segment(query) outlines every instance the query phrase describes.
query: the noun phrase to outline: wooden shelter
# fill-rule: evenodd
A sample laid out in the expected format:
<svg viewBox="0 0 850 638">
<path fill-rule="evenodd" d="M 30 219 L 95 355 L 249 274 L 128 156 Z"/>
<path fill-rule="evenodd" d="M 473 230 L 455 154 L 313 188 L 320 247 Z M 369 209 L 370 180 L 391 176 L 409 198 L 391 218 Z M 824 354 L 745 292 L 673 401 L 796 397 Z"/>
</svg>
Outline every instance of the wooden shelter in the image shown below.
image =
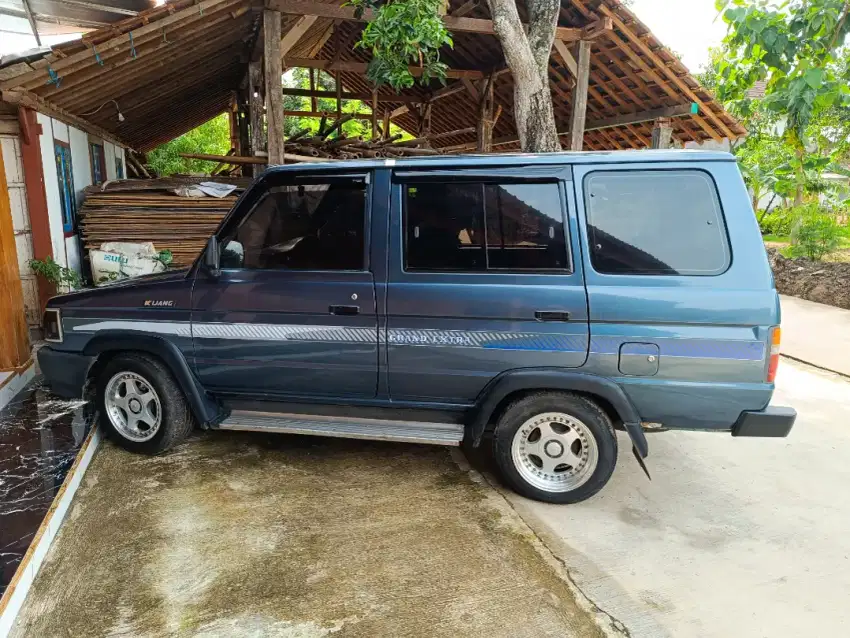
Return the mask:
<svg viewBox="0 0 850 638">
<path fill-rule="evenodd" d="M 251 146 L 252 154 L 268 152 L 272 161 L 279 160 L 283 114 L 278 71 L 300 66 L 333 74 L 339 81 L 336 97 L 362 99 L 374 108 L 361 116 L 373 118 L 376 131 L 390 121 L 416 135 L 440 135 L 430 146 L 448 151 L 486 150 L 505 151 L 519 148 L 512 110 L 513 85 L 484 0 L 450 0 L 445 20 L 455 42 L 441 54 L 450 69 L 446 86 L 434 83 L 397 94 L 386 86 L 375 91 L 364 76 L 370 53 L 354 47 L 369 13 L 356 20 L 353 9 L 336 0 L 175 0 L 85 35 L 81 40 L 54 47 L 46 56 L 0 69 L 0 88 L 4 102 L 45 112 L 130 148 L 146 151 L 187 131 L 228 108 L 238 113 L 233 138 Z M 657 145 L 737 138 L 746 132 L 697 82 L 680 63 L 619 0 L 564 0 L 549 73 L 559 131 L 565 149 L 623 149 L 652 147 L 654 129 Z M 300 90 L 300 94 L 326 98 L 326 92 Z"/>
</svg>

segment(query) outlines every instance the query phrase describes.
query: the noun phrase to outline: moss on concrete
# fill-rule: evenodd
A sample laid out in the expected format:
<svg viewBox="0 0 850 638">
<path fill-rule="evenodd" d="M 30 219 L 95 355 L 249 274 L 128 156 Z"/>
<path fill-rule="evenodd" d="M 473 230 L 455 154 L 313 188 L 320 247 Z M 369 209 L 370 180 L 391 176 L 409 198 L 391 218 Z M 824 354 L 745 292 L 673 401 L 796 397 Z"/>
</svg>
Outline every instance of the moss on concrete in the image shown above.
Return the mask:
<svg viewBox="0 0 850 638">
<path fill-rule="evenodd" d="M 325 636 L 583 636 L 602 635 L 591 617 L 577 606 L 569 588 L 539 553 L 512 511 L 489 487 L 477 484 L 439 448 L 308 438 L 228 433 L 202 433 L 168 455 L 154 458 L 135 456 L 106 443 L 98 453 L 20 616 L 16 636 Z"/>
</svg>

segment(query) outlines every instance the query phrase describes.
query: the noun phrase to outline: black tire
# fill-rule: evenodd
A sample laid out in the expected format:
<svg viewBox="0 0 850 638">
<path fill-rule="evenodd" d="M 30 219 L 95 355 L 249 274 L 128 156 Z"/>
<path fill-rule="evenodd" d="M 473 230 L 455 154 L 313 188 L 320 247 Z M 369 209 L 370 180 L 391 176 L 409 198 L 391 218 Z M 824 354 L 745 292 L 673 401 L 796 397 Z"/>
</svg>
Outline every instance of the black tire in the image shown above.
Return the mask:
<svg viewBox="0 0 850 638">
<path fill-rule="evenodd" d="M 160 454 L 184 441 L 194 428 L 194 422 L 188 404 L 182 391 L 171 372 L 160 360 L 142 353 L 123 353 L 115 356 L 107 362 L 97 380 L 96 398 L 101 427 L 110 439 L 129 451 L 151 455 Z M 105 403 L 105 394 L 106 386 L 113 377 L 122 372 L 131 372 L 139 375 L 150 384 L 159 397 L 162 411 L 159 429 L 153 437 L 143 442 L 131 440 L 114 427 L 107 413 Z"/>
<path fill-rule="evenodd" d="M 519 494 L 534 500 L 557 504 L 569 504 L 581 502 L 593 496 L 606 485 L 616 466 L 618 451 L 617 439 L 611 419 L 595 402 L 583 396 L 565 392 L 539 392 L 520 398 L 507 406 L 498 421 L 493 439 L 495 462 L 504 481 Z M 570 491 L 546 491 L 528 482 L 516 468 L 512 454 L 512 443 L 517 432 L 529 419 L 548 412 L 559 412 L 572 416 L 586 425 L 594 439 L 598 450 L 597 466 L 587 481 Z"/>
</svg>

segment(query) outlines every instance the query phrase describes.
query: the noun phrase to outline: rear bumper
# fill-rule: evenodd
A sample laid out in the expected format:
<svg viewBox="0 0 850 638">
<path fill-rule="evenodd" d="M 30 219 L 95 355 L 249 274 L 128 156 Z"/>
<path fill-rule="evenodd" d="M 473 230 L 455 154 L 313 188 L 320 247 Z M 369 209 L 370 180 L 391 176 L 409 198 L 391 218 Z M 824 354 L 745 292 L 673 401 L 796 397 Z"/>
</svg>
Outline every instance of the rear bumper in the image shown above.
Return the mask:
<svg viewBox="0 0 850 638">
<path fill-rule="evenodd" d="M 81 398 L 89 369 L 96 358 L 78 353 L 55 350 L 49 346 L 45 346 L 39 349 L 37 357 L 41 372 L 50 386 L 51 392 L 63 398 Z"/>
<path fill-rule="evenodd" d="M 785 407 L 769 407 L 764 410 L 758 411 L 744 411 L 731 429 L 732 436 L 753 437 L 787 437 L 793 427 L 797 414 L 793 408 Z"/>
</svg>

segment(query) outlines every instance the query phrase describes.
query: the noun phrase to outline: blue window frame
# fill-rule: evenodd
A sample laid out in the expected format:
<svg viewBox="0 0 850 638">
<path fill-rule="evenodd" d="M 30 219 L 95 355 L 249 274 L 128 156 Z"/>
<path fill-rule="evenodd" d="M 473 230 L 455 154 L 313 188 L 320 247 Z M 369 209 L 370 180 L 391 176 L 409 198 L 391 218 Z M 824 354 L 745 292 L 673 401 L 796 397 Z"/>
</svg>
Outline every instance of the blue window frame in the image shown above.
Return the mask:
<svg viewBox="0 0 850 638">
<path fill-rule="evenodd" d="M 64 233 L 73 233 L 75 229 L 76 215 L 76 204 L 72 168 L 70 147 L 63 142 L 55 141 L 54 147 L 63 225 Z"/>
<path fill-rule="evenodd" d="M 121 156 L 116 153 L 115 157 L 116 179 L 124 179 L 124 168 Z"/>
<path fill-rule="evenodd" d="M 90 153 L 91 159 L 92 179 L 94 184 L 100 184 L 106 180 L 105 157 L 104 148 L 102 144 L 90 143 Z"/>
</svg>

